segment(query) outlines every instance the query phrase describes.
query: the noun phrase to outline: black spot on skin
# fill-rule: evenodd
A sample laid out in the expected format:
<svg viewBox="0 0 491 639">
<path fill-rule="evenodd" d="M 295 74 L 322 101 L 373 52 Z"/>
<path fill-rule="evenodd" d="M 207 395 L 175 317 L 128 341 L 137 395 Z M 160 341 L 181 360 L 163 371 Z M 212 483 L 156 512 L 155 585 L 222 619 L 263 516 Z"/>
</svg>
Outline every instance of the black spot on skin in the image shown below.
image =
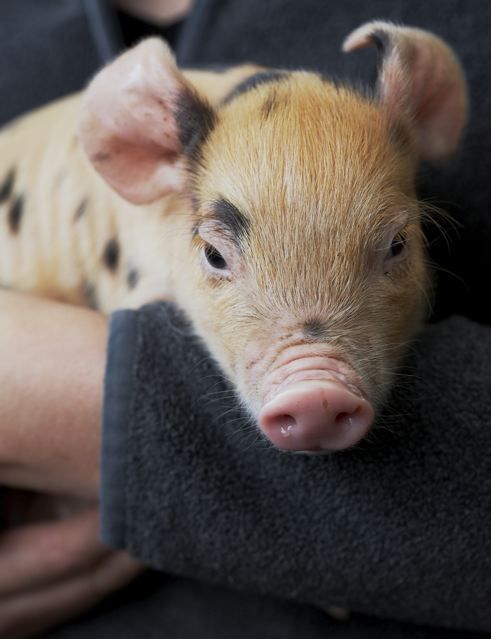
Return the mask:
<svg viewBox="0 0 491 639">
<path fill-rule="evenodd" d="M 120 249 L 119 242 L 115 238 L 111 238 L 107 243 L 103 251 L 102 260 L 104 264 L 111 272 L 115 272 L 118 268 L 120 253 Z"/>
<path fill-rule="evenodd" d="M 303 328 L 305 335 L 309 338 L 315 340 L 319 340 L 326 339 L 327 335 L 327 329 L 325 325 L 319 320 L 315 319 L 310 319 L 305 322 Z"/>
<path fill-rule="evenodd" d="M 218 223 L 229 235 L 234 242 L 238 244 L 249 234 L 250 223 L 248 219 L 237 207 L 227 200 L 223 198 L 219 198 L 213 202 L 213 217 Z"/>
<path fill-rule="evenodd" d="M 85 281 L 82 288 L 83 295 L 85 299 L 86 303 L 88 307 L 94 310 L 98 310 L 98 304 L 97 293 L 95 285 L 89 281 Z"/>
<path fill-rule="evenodd" d="M 100 163 L 104 163 L 110 160 L 111 157 L 109 153 L 103 151 L 99 151 L 92 156 L 91 159 L 93 162 L 98 164 Z"/>
<path fill-rule="evenodd" d="M 268 119 L 272 113 L 278 106 L 278 101 L 277 96 L 275 91 L 271 91 L 269 95 L 266 98 L 261 108 L 261 113 L 264 118 Z"/>
<path fill-rule="evenodd" d="M 15 168 L 11 168 L 0 185 L 0 205 L 7 201 L 11 197 L 14 188 L 15 178 L 16 173 Z"/>
<path fill-rule="evenodd" d="M 21 223 L 24 210 L 24 196 L 19 194 L 12 203 L 9 210 L 7 220 L 9 229 L 12 234 L 17 234 L 19 231 Z"/>
<path fill-rule="evenodd" d="M 77 208 L 73 217 L 73 221 L 76 222 L 84 215 L 87 209 L 88 205 L 88 198 L 84 198 Z"/>
<path fill-rule="evenodd" d="M 128 269 L 127 276 L 127 284 L 130 290 L 133 290 L 137 285 L 140 277 L 139 273 L 136 268 L 132 267 Z"/>
<path fill-rule="evenodd" d="M 222 106 L 229 104 L 233 100 L 242 95 L 256 88 L 265 84 L 277 82 L 288 77 L 288 72 L 281 70 L 267 70 L 252 75 L 247 78 L 238 84 L 232 91 L 228 93 L 222 101 Z"/>
<path fill-rule="evenodd" d="M 201 156 L 201 151 L 203 144 L 215 126 L 217 121 L 217 116 L 210 104 L 203 99 L 194 91 L 187 89 L 180 93 L 177 100 L 175 111 L 175 116 L 178 127 L 179 134 L 179 138 L 183 151 L 190 161 L 192 167 L 200 162 Z"/>
</svg>

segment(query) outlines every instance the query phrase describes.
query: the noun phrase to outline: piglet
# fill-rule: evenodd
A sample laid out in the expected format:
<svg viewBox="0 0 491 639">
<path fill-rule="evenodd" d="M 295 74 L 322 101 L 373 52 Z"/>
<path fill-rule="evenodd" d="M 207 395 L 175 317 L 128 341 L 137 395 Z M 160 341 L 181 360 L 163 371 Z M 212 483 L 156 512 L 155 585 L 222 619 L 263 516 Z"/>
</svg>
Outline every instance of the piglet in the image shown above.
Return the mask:
<svg viewBox="0 0 491 639">
<path fill-rule="evenodd" d="M 421 222 L 423 207 L 415 194 L 415 177 L 419 162 L 441 160 L 456 151 L 466 119 L 467 101 L 464 77 L 456 57 L 443 41 L 426 31 L 374 21 L 357 29 L 343 42 L 345 52 L 375 44 L 381 54 L 378 84 L 374 94 L 363 94 L 347 86 L 332 83 L 317 73 L 240 67 L 221 74 L 179 71 L 166 44 L 154 38 L 143 42 L 100 71 L 83 95 L 69 101 L 71 112 L 80 114 L 79 134 L 61 154 L 72 187 L 59 196 L 54 210 L 68 210 L 70 239 L 63 258 L 65 280 L 48 279 L 78 303 L 89 301 L 103 312 L 160 298 L 173 299 L 186 313 L 267 439 L 281 450 L 320 453 L 350 448 L 366 435 L 393 381 L 403 351 L 424 317 L 429 281 Z M 77 268 L 70 260 L 76 244 Z M 7 184 L 13 202 L 15 187 Z"/>
</svg>

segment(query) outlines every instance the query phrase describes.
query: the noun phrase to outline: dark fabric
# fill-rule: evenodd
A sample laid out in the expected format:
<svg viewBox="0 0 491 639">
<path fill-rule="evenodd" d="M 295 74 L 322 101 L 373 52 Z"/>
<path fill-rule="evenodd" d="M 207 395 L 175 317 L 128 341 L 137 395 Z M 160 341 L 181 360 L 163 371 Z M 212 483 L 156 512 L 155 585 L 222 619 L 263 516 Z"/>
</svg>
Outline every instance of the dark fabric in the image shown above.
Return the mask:
<svg viewBox="0 0 491 639">
<path fill-rule="evenodd" d="M 101 50 L 102 45 L 105 52 L 107 47 L 115 52 L 123 48 L 118 38 L 124 38 L 124 44 L 131 45 L 148 35 L 160 35 L 175 43 L 182 23 L 161 28 L 152 27 L 122 12 L 114 13 L 109 6 L 106 7 L 109 19 L 106 29 L 110 31 L 104 47 L 98 40 L 97 31 L 102 25 L 91 23 L 97 13 L 95 9 L 96 3 L 104 6 L 104 0 L 13 0 L 0 0 L 0 85 L 3 93 L 0 102 L 0 126 L 20 114 L 81 89 L 106 59 Z"/>
<path fill-rule="evenodd" d="M 84 619 L 68 624 L 55 632 L 45 635 L 46 639 L 271 639 L 483 639 L 483 634 L 464 633 L 447 630 L 433 631 L 425 628 L 355 615 L 347 622 L 336 622 L 317 609 L 262 596 L 244 594 L 195 582 L 151 574 L 141 579 L 132 587 L 112 599 L 105 606 Z"/>
<path fill-rule="evenodd" d="M 130 47 L 138 43 L 142 38 L 147 37 L 156 36 L 163 37 L 174 50 L 178 43 L 183 21 L 160 26 L 149 24 L 138 18 L 121 11 L 118 11 L 116 15 L 120 24 L 126 46 Z"/>
<path fill-rule="evenodd" d="M 108 349 L 108 358 L 105 379 L 105 390 L 106 398 L 103 409 L 103 422 L 106 426 L 103 431 L 101 454 L 102 459 L 110 459 L 111 463 L 101 465 L 101 479 L 106 507 L 101 512 L 101 527 L 114 546 L 124 547 L 124 532 L 126 528 L 125 490 L 120 489 L 127 484 L 127 466 L 129 438 L 127 417 L 131 414 L 133 399 L 133 380 L 132 375 L 136 353 L 137 335 L 137 326 L 135 321 L 128 322 L 126 314 L 114 314 L 111 319 Z M 128 310 L 128 316 L 133 315 Z"/>
<path fill-rule="evenodd" d="M 109 354 L 107 401 L 114 404 L 111 388 L 128 388 L 128 376 L 132 377 L 132 409 L 128 417 L 129 431 L 126 482 L 120 486 L 125 505 L 124 518 L 118 511 L 112 494 L 102 498 L 107 520 L 117 517 L 126 521 L 126 529 L 113 538 L 110 530 L 103 531 L 106 542 L 126 548 L 153 566 L 168 572 L 236 588 L 314 603 L 329 602 L 363 613 L 423 623 L 491 632 L 491 455 L 491 329 L 462 318 L 453 318 L 425 330 L 416 341 L 406 368 L 412 373 L 397 389 L 391 407 L 379 422 L 386 427 L 375 432 L 368 442 L 351 451 L 325 458 L 284 454 L 264 444 L 246 424 L 246 419 L 233 402 L 218 399 L 227 388 L 217 370 L 170 305 L 151 305 L 138 312 L 118 312 L 118 338 L 111 345 L 121 348 L 126 336 L 128 350 L 137 349 L 132 369 L 116 369 L 114 356 Z M 108 448 L 103 463 L 109 476 L 114 463 L 119 474 L 121 459 Z M 124 433 L 127 424 L 118 424 L 118 432 Z"/>
<path fill-rule="evenodd" d="M 96 48 L 100 65 L 106 64 L 125 49 L 123 33 L 117 16 L 110 5 L 106 0 L 82 0 L 85 11 L 85 16 L 90 29 L 93 42 Z"/>
<path fill-rule="evenodd" d="M 43 0 L 41 4 L 35 0 L 2 0 L 0 7 L 0 83 L 1 89 L 0 112 L 0 126 L 20 114 L 62 96 L 81 89 L 99 65 L 96 49 L 93 43 L 83 4 L 80 0 Z"/>
</svg>

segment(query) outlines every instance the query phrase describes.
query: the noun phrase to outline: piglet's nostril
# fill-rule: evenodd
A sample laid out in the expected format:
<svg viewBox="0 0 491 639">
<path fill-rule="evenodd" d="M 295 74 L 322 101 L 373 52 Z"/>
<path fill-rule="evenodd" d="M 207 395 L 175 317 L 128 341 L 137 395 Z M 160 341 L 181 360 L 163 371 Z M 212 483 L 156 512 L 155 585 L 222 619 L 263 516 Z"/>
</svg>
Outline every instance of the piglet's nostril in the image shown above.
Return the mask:
<svg viewBox="0 0 491 639">
<path fill-rule="evenodd" d="M 283 415 L 279 415 L 271 421 L 276 421 L 276 425 L 282 437 L 287 438 L 292 435 L 297 424 L 295 418 L 290 415 L 287 414 Z"/>
<path fill-rule="evenodd" d="M 350 418 L 350 413 L 342 412 L 335 417 L 335 422 L 338 423 L 338 424 L 343 422 Z"/>
<path fill-rule="evenodd" d="M 344 385 L 337 382 L 309 381 L 294 384 L 285 389 L 264 407 L 260 416 L 260 426 L 267 437 L 280 448 L 299 451 L 338 450 L 352 446 L 365 435 L 373 420 L 373 410 L 368 401 L 354 394 Z"/>
<path fill-rule="evenodd" d="M 353 422 L 362 411 L 362 406 L 357 406 L 353 411 L 347 412 L 341 412 L 336 415 L 334 419 L 335 424 L 340 427 L 344 428 L 348 428 L 352 426 Z"/>
</svg>

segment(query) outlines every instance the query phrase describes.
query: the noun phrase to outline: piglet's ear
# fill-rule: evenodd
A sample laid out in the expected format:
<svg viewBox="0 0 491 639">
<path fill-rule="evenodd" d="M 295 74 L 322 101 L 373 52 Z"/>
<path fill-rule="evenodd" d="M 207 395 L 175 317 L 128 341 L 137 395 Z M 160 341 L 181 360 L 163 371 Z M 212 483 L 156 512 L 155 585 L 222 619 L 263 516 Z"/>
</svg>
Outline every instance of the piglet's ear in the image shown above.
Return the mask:
<svg viewBox="0 0 491 639">
<path fill-rule="evenodd" d="M 197 156 L 197 149 L 215 123 L 215 114 L 211 106 L 197 94 L 177 69 L 174 58 L 167 45 L 157 38 L 150 38 L 123 54 L 97 74 L 85 92 L 82 102 L 79 130 L 83 146 L 91 162 L 104 179 L 124 198 L 135 204 L 151 203 L 172 191 L 181 191 L 184 186 L 184 167 L 189 156 Z"/>
<path fill-rule="evenodd" d="M 350 34 L 343 43 L 343 50 L 347 52 L 371 45 L 376 45 L 381 54 L 381 66 L 379 76 L 379 98 L 391 119 L 409 118 L 413 123 L 417 148 L 421 159 L 438 160 L 450 155 L 458 146 L 466 119 L 467 107 L 467 95 L 466 84 L 461 66 L 451 49 L 439 38 L 428 32 L 413 28 L 400 27 L 386 22 L 374 21 L 363 25 Z"/>
</svg>

